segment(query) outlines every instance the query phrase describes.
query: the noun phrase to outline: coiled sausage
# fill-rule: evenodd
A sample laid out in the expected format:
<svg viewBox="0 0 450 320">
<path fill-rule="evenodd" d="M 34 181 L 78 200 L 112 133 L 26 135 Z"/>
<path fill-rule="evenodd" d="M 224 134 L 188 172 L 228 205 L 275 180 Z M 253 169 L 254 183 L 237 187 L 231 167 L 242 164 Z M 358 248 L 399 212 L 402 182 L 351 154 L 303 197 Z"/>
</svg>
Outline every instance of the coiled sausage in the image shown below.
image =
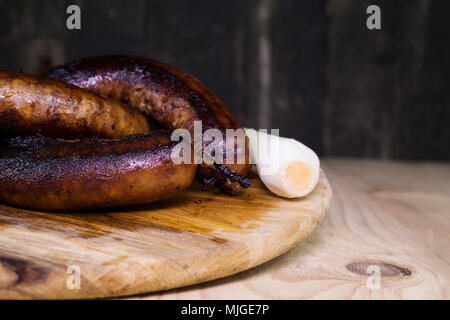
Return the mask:
<svg viewBox="0 0 450 320">
<path fill-rule="evenodd" d="M 197 166 L 192 164 L 174 164 L 171 158 L 172 149 L 176 143 L 171 141 L 169 131 L 154 131 L 148 134 L 127 136 L 116 139 L 102 139 L 64 140 L 38 136 L 3 138 L 0 142 L 0 199 L 10 204 L 47 210 L 79 210 L 84 209 L 121 206 L 146 203 L 171 197 L 190 186 L 195 176 Z"/>
<path fill-rule="evenodd" d="M 4 133 L 26 135 L 39 133 L 48 137 L 63 138 L 78 138 L 87 137 L 114 138 L 126 135 L 145 133 L 151 129 L 149 122 L 141 112 L 115 99 L 109 98 L 75 86 L 61 82 L 10 71 L 0 71 L 0 130 Z"/>
<path fill-rule="evenodd" d="M 166 128 L 171 130 L 182 128 L 188 129 L 193 137 L 194 131 L 194 121 L 201 121 L 203 133 L 210 128 L 220 130 L 223 135 L 223 146 L 225 156 L 226 138 L 226 129 L 240 129 L 241 126 L 228 109 L 204 84 L 194 77 L 178 69 L 154 60 L 139 57 L 127 56 L 105 56 L 83 59 L 53 68 L 45 75 L 50 78 L 63 81 L 79 87 L 86 88 L 103 94 L 110 95 L 127 103 L 150 115 Z M 247 139 L 244 146 L 235 143 L 234 155 L 245 154 L 245 163 L 228 162 L 224 159 L 224 165 L 210 164 L 203 162 L 198 171 L 198 178 L 206 185 L 215 185 L 232 194 L 236 194 L 249 185 L 249 180 L 244 178 L 250 170 Z M 203 149 L 208 144 L 203 142 Z"/>
</svg>

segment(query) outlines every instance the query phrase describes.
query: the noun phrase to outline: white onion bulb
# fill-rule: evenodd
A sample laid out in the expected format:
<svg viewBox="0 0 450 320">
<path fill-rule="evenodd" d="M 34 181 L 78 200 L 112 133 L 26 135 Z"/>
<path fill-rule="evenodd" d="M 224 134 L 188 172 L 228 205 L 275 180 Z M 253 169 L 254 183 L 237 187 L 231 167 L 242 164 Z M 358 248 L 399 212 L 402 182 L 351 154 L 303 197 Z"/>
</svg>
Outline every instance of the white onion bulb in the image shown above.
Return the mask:
<svg viewBox="0 0 450 320">
<path fill-rule="evenodd" d="M 310 193 L 315 187 L 318 181 L 320 172 L 320 161 L 316 154 L 309 148 L 295 139 L 285 138 L 246 128 L 245 130 L 250 142 L 249 146 L 251 162 L 255 164 L 260 178 L 267 188 L 278 196 L 289 198 L 301 197 Z"/>
</svg>

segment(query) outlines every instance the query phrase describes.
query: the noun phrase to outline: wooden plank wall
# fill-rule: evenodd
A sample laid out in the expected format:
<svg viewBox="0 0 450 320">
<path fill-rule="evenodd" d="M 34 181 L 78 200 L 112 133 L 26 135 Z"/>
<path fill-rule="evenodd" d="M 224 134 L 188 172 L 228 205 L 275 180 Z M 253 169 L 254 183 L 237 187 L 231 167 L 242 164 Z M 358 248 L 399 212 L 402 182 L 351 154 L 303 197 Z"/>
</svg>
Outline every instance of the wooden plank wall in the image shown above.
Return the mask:
<svg viewBox="0 0 450 320">
<path fill-rule="evenodd" d="M 80 57 L 105 54 L 132 54 L 152 57 L 174 65 L 197 76 L 217 94 L 246 126 L 264 128 L 279 128 L 282 135 L 298 138 L 323 156 L 373 157 L 387 159 L 450 160 L 450 22 L 447 17 L 450 2 L 437 0 L 379 0 L 375 1 L 353 0 L 232 0 L 226 1 L 122 0 L 56 0 L 28 1 L 0 0 L 0 69 L 20 69 L 32 73 L 40 73 L 52 65 Z M 65 28 L 66 6 L 78 3 L 82 10 L 82 30 L 70 31 Z M 371 31 L 366 28 L 366 9 L 369 4 L 378 4 L 382 11 L 382 30 Z"/>
</svg>

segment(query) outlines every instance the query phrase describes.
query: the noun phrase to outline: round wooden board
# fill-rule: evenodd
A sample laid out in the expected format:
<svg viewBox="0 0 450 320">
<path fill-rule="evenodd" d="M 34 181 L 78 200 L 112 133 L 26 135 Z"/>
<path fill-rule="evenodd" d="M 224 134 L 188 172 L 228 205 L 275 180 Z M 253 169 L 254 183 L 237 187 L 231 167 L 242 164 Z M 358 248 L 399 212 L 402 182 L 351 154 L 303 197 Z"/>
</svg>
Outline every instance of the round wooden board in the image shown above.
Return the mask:
<svg viewBox="0 0 450 320">
<path fill-rule="evenodd" d="M 170 200 L 124 210 L 80 213 L 45 213 L 0 205 L 0 299 L 23 299 L 94 298 L 130 295 L 184 286 L 227 276 L 254 267 L 283 253 L 308 237 L 322 220 L 331 203 L 331 188 L 325 176 L 322 172 L 320 180 L 314 191 L 305 198 L 292 200 L 278 198 L 265 189 L 258 178 L 252 178 L 252 185 L 247 191 L 236 197 L 231 197 L 218 192 L 207 192 L 191 189 Z M 78 269 L 80 273 L 80 281 L 76 282 Z"/>
</svg>

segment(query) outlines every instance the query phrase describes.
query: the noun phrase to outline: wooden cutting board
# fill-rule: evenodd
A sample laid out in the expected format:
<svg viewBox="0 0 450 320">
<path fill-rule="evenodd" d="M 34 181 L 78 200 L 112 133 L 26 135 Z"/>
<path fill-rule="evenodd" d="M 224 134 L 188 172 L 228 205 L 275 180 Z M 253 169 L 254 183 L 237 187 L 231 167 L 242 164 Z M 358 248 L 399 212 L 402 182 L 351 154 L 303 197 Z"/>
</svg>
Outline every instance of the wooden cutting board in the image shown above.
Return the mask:
<svg viewBox="0 0 450 320">
<path fill-rule="evenodd" d="M 283 253 L 308 237 L 322 220 L 331 203 L 331 188 L 323 172 L 314 191 L 305 198 L 293 200 L 278 198 L 265 189 L 258 178 L 252 177 L 252 185 L 247 191 L 236 197 L 231 197 L 218 192 L 207 192 L 191 189 L 170 200 L 121 210 L 78 213 L 49 213 L 27 210 L 0 205 L 0 299 L 20 298 L 33 299 L 110 297 L 137 294 L 184 286 L 227 276 L 254 267 Z"/>
</svg>

